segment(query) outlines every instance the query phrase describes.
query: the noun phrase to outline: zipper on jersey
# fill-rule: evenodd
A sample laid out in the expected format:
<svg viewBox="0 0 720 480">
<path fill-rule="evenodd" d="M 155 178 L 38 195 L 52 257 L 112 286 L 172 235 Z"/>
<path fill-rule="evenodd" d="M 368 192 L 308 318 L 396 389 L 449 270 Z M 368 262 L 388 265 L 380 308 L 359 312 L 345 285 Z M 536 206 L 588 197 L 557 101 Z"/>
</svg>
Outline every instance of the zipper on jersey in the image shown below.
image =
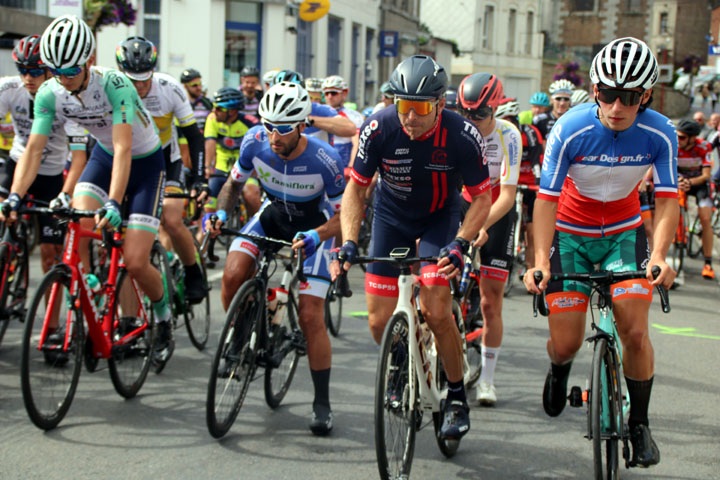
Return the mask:
<svg viewBox="0 0 720 480">
<path fill-rule="evenodd" d="M 608 187 L 610 185 L 613 174 L 613 169 L 615 166 L 615 162 L 611 162 L 611 164 L 606 177 L 605 187 L 603 191 L 603 205 L 601 217 L 601 237 L 605 237 L 605 228 L 606 222 L 605 217 L 605 213 L 607 201 Z M 613 131 L 612 146 L 611 155 L 611 159 L 615 159 L 617 137 L 619 132 Z"/>
</svg>

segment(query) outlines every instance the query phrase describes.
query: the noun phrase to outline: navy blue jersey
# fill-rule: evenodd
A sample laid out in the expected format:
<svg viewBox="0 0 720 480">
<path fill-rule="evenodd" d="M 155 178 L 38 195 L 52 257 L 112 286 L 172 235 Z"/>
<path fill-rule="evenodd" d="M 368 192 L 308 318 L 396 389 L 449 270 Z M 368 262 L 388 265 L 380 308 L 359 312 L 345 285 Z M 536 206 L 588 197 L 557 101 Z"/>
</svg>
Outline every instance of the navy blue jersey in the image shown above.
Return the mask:
<svg viewBox="0 0 720 480">
<path fill-rule="evenodd" d="M 353 180 L 363 186 L 368 186 L 375 172 L 379 170 L 380 178 L 376 195 L 376 208 L 383 208 L 400 220 L 405 217 L 420 219 L 444 209 L 459 210 L 459 195 L 457 187 L 462 183 L 473 197 L 490 188 L 489 177 L 482 136 L 474 125 L 454 112 L 446 110 L 442 112 L 436 126 L 420 138 L 412 141 L 404 130 L 399 120 L 396 108 L 393 104 L 370 116 L 360 129 L 359 146 L 351 174 Z"/>
</svg>

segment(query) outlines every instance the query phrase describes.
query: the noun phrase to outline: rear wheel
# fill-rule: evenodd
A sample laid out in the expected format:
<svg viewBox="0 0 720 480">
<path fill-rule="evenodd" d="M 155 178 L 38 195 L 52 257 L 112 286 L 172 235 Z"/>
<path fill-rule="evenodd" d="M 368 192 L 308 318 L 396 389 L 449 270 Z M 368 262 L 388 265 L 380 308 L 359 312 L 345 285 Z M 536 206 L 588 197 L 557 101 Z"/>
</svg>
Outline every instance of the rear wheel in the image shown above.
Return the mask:
<svg viewBox="0 0 720 480">
<path fill-rule="evenodd" d="M 55 428 L 64 417 L 70 406 L 76 390 L 82 364 L 83 340 L 83 328 L 82 317 L 72 307 L 69 297 L 70 274 L 59 268 L 54 268 L 44 277 L 33 298 L 25 322 L 21 361 L 21 381 L 24 404 L 32 422 L 41 429 L 48 430 Z M 49 334 L 50 329 L 54 330 L 54 336 Z"/>
<path fill-rule="evenodd" d="M 391 479 L 408 478 L 412 464 L 419 406 L 416 397 L 417 393 L 411 397 L 409 379 L 410 368 L 409 359 L 408 319 L 404 313 L 397 313 L 390 318 L 384 332 L 377 367 L 375 397 L 375 435 L 376 455 L 381 479 Z"/>
<path fill-rule="evenodd" d="M 210 327 L 210 297 L 209 292 L 205 297 L 202 302 L 193 305 L 186 302 L 187 306 L 184 312 L 184 319 L 190 341 L 200 352 L 205 349 L 208 340 Z M 207 272 L 201 255 L 196 255 L 196 259 L 209 290 L 209 284 L 207 284 Z M 200 246 L 196 243 L 196 252 L 200 251 Z"/>
<path fill-rule="evenodd" d="M 293 379 L 296 370 L 300 355 L 297 349 L 298 342 L 302 342 L 302 334 L 298 326 L 297 318 L 298 312 L 298 293 L 299 281 L 295 276 L 288 289 L 288 302 L 280 313 L 279 323 L 268 322 L 268 338 L 267 355 L 264 380 L 264 390 L 266 402 L 271 408 L 277 408 L 280 404 L 287 392 Z"/>
<path fill-rule="evenodd" d="M 258 325 L 260 317 L 264 312 L 262 300 L 263 291 L 257 281 L 251 280 L 244 283 L 235 295 L 228 311 L 225 324 L 220 337 L 220 341 L 212 364 L 206 403 L 206 420 L 209 431 L 213 437 L 219 438 L 225 435 L 234 422 L 242 406 L 249 384 L 253 377 L 256 369 L 256 359 L 259 337 Z"/>
<path fill-rule="evenodd" d="M 594 472 L 594 479 L 618 479 L 619 452 L 618 443 L 622 436 L 623 420 L 619 371 L 615 356 L 606 339 L 600 338 L 595 345 L 592 367 L 591 389 L 588 408 L 588 424 L 593 446 Z"/>
<path fill-rule="evenodd" d="M 339 295 L 335 294 L 335 282 L 332 282 L 328 290 L 325 301 L 325 322 L 328 329 L 333 336 L 338 337 L 342 319 L 343 307 L 343 297 Z"/>
<path fill-rule="evenodd" d="M 126 270 L 122 269 L 119 274 L 115 294 L 115 310 L 113 315 L 112 336 L 112 351 L 111 356 L 108 360 L 110 376 L 116 391 L 125 398 L 131 398 L 135 396 L 144 383 L 150 366 L 154 336 L 152 305 L 147 296 L 139 289 Z"/>
<path fill-rule="evenodd" d="M 443 420 L 443 414 L 442 407 L 443 403 L 442 401 L 440 411 L 433 412 L 433 425 L 436 442 L 441 452 L 448 458 L 452 458 L 456 453 L 459 447 L 460 439 L 454 438 L 446 438 L 442 436 L 441 431 Z M 447 379 L 444 367 L 440 358 L 438 357 L 436 374 L 437 388 L 440 393 L 447 388 Z"/>
<path fill-rule="evenodd" d="M 696 258 L 702 251 L 702 227 L 699 216 L 700 215 L 696 215 L 689 230 L 688 235 L 688 256 L 692 258 Z"/>
</svg>

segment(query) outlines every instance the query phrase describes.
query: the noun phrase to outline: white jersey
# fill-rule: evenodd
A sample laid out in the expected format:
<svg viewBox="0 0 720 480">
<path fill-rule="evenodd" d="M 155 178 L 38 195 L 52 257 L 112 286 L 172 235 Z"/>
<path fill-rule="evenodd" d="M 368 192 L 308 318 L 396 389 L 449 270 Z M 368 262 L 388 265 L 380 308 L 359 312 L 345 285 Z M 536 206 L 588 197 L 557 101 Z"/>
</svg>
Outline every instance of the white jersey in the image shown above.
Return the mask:
<svg viewBox="0 0 720 480">
<path fill-rule="evenodd" d="M 349 165 L 352 148 L 352 137 L 343 137 L 335 135 L 334 138 L 334 145 L 341 157 L 341 159 L 345 167 Z M 360 128 L 364 122 L 364 117 L 359 112 L 345 107 L 338 108 L 338 114 L 351 120 L 356 127 L 356 134 L 359 133 Z"/>
<path fill-rule="evenodd" d="M 25 150 L 26 145 L 31 131 L 33 120 L 33 107 L 34 99 L 24 86 L 20 76 L 0 78 L 0 119 L 10 112 L 15 135 L 10 153 L 10 157 L 17 162 Z M 42 153 L 42 158 L 38 173 L 39 175 L 50 176 L 61 174 L 64 168 L 68 154 L 68 143 L 73 151 L 84 149 L 87 142 L 87 135 L 85 131 L 72 121 L 65 121 L 56 117 L 52 123 L 47 143 Z"/>
<path fill-rule="evenodd" d="M 522 153 L 522 137 L 518 129 L 511 122 L 501 119 L 496 119 L 495 127 L 488 136 L 483 136 L 485 143 L 485 151 L 494 201 L 499 196 L 500 185 L 517 185 L 519 176 Z"/>
<path fill-rule="evenodd" d="M 34 109 L 34 117 L 31 133 L 47 135 L 51 132 L 51 126 L 56 116 L 63 121 L 69 120 L 75 122 L 89 132 L 106 152 L 113 154 L 112 127 L 117 124 L 130 124 L 132 128 L 132 147 L 131 151 L 133 158 L 145 156 L 157 150 L 161 144 L 153 121 L 129 79 L 119 71 L 97 67 L 90 68 L 88 87 L 77 95 L 72 95 L 55 79 L 50 79 L 43 84 L 36 95 Z"/>
<path fill-rule="evenodd" d="M 172 145 L 172 160 L 180 159 L 179 149 L 177 145 L 177 135 L 173 133 L 173 119 L 177 118 L 179 127 L 184 127 L 195 123 L 194 113 L 187 97 L 185 90 L 176 79 L 164 73 L 153 73 L 152 83 L 147 95 L 142 100 L 145 106 L 151 115 L 159 131 L 159 135 L 163 148 Z"/>
</svg>

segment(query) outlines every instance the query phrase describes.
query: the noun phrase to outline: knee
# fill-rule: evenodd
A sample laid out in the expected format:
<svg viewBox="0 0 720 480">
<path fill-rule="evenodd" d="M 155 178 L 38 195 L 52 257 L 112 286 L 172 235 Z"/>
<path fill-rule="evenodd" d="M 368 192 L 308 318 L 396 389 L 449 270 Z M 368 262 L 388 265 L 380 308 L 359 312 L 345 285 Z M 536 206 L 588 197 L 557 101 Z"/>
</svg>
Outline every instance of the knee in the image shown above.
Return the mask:
<svg viewBox="0 0 720 480">
<path fill-rule="evenodd" d="M 308 311 L 304 309 L 299 312 L 298 319 L 299 325 L 305 336 L 309 340 L 323 334 L 325 331 L 324 316 L 316 314 L 317 312 Z"/>
<path fill-rule="evenodd" d="M 378 345 L 381 342 L 386 324 L 387 322 L 380 319 L 378 315 L 370 314 L 368 318 L 368 323 L 369 329 L 373 338 Z"/>
<path fill-rule="evenodd" d="M 486 294 L 481 296 L 481 309 L 483 314 L 483 318 L 490 322 L 492 322 L 496 318 L 500 317 L 501 313 L 501 297 L 497 297 L 494 295 L 490 295 Z"/>
<path fill-rule="evenodd" d="M 649 340 L 649 338 L 647 330 L 643 328 L 631 328 L 622 334 L 621 333 L 622 342 L 625 349 L 632 351 L 641 351 Z"/>
<path fill-rule="evenodd" d="M 55 245 L 45 244 L 41 246 L 41 264 L 43 272 L 47 272 L 57 262 L 55 257 L 56 253 Z"/>
<path fill-rule="evenodd" d="M 137 278 L 142 274 L 144 269 L 150 264 L 149 258 L 142 258 L 142 256 L 136 255 L 129 255 L 126 250 L 124 259 L 126 268 L 129 274 L 134 277 Z"/>
<path fill-rule="evenodd" d="M 184 226 L 181 215 L 174 211 L 166 211 L 163 217 L 163 226 L 166 230 L 171 236 L 177 235 L 182 227 Z"/>
</svg>

